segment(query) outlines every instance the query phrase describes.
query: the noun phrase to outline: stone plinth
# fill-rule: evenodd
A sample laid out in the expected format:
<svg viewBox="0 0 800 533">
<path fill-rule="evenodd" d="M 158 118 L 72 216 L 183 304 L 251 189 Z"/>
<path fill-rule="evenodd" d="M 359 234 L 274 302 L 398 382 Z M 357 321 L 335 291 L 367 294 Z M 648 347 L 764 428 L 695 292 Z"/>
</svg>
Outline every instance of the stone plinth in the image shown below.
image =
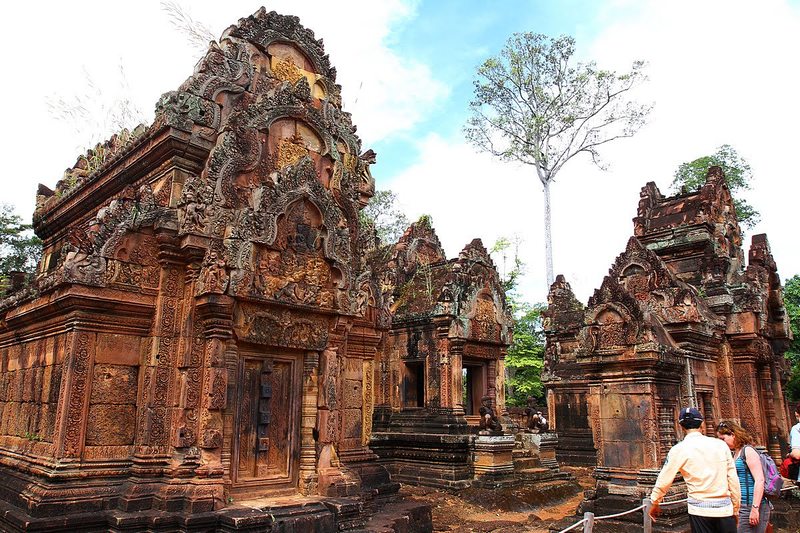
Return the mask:
<svg viewBox="0 0 800 533">
<path fill-rule="evenodd" d="M 557 433 L 551 432 L 544 432 L 546 433 L 532 434 L 531 439 L 538 446 L 539 454 L 539 458 L 542 465 L 554 469 L 558 469 L 559 466 L 556 457 L 556 451 L 559 441 Z"/>
<path fill-rule="evenodd" d="M 515 442 L 514 435 L 478 435 L 474 442 L 474 458 L 473 465 L 476 484 L 491 485 L 509 483 L 513 482 L 514 466 L 512 454 Z"/>
<path fill-rule="evenodd" d="M 391 413 L 377 408 L 370 447 L 381 459 L 388 469 L 394 481 L 418 485 L 432 486 L 450 489 L 468 488 L 473 478 L 472 467 L 470 463 L 472 436 L 462 417 L 444 414 L 435 414 L 424 410 L 406 411 Z"/>
</svg>

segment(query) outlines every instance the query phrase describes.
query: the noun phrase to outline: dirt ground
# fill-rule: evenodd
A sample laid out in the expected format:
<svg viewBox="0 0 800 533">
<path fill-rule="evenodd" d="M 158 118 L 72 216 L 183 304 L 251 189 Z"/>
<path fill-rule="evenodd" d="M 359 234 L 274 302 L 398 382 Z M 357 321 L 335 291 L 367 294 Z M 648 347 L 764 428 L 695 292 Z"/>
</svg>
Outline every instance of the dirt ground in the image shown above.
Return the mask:
<svg viewBox="0 0 800 533">
<path fill-rule="evenodd" d="M 571 472 L 580 486 L 571 486 L 566 495 L 558 494 L 551 494 L 546 497 L 538 494 L 521 494 L 517 491 L 509 498 L 498 501 L 485 500 L 486 492 L 471 490 L 463 491 L 457 495 L 429 488 L 404 486 L 403 490 L 409 497 L 431 503 L 434 532 L 479 533 L 547 533 L 550 524 L 567 516 L 574 515 L 578 505 L 583 498 L 583 489 L 592 487 L 594 483 L 590 468 L 561 467 L 563 471 Z M 514 511 L 509 508 L 523 509 Z M 548 503 L 536 503 L 543 500 Z"/>
<path fill-rule="evenodd" d="M 571 467 L 562 466 L 560 470 L 572 473 L 577 484 L 570 487 L 566 494 L 553 493 L 541 494 L 527 492 L 523 489 L 511 491 L 504 498 L 492 500 L 488 499 L 491 492 L 471 489 L 461 491 L 458 495 L 430 488 L 408 486 L 404 485 L 401 491 L 407 498 L 428 502 L 432 507 L 433 528 L 435 532 L 476 533 L 549 533 L 551 525 L 567 517 L 574 517 L 576 522 L 581 518 L 575 513 L 584 496 L 582 490 L 595 487 L 591 468 Z M 800 523 L 799 516 L 795 510 L 788 524 L 775 525 L 774 533 L 796 533 L 800 531 L 794 524 Z M 614 531 L 619 526 L 597 525 L 595 531 Z"/>
</svg>

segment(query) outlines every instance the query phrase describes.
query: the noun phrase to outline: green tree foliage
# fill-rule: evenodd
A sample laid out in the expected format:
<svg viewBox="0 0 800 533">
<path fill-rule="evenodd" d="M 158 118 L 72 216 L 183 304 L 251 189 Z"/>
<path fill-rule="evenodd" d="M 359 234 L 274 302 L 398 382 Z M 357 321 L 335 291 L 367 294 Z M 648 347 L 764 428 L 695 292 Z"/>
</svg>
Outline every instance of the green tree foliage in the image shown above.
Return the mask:
<svg viewBox="0 0 800 533">
<path fill-rule="evenodd" d="M 516 306 L 513 331 L 514 337 L 513 342 L 508 351 L 505 361 L 508 372 L 507 385 L 507 404 L 511 406 L 525 406 L 528 397 L 532 396 L 541 400 L 543 396 L 543 387 L 541 381 L 541 372 L 543 367 L 545 346 L 542 326 L 541 313 L 546 305 L 540 304 L 531 305 L 524 303 Z"/>
<path fill-rule="evenodd" d="M 478 68 L 474 82 L 474 98 L 470 104 L 471 116 L 464 129 L 466 138 L 479 149 L 507 161 L 522 163 L 534 167 L 543 186 L 546 272 L 548 287 L 553 281 L 550 205 L 550 185 L 566 162 L 581 153 L 587 154 L 595 164 L 603 168 L 599 155 L 600 146 L 617 139 L 632 136 L 644 123 L 651 107 L 637 104 L 628 98 L 628 92 L 645 79 L 642 62 L 635 62 L 630 72 L 624 74 L 598 69 L 594 62 L 576 63 L 574 59 L 575 41 L 569 35 L 555 38 L 533 33 L 514 33 L 498 56 L 489 58 Z"/>
<path fill-rule="evenodd" d="M 28 273 L 34 273 L 41 251 L 41 241 L 32 233 L 31 226 L 23 223 L 21 217 L 15 214 L 12 206 L 5 204 L 0 204 L 0 291 L 7 287 L 9 274 L 14 271 L 20 271 Z"/>
<path fill-rule="evenodd" d="M 732 146 L 726 144 L 719 147 L 714 154 L 706 156 L 681 164 L 676 171 L 671 185 L 674 193 L 697 191 L 705 182 L 708 169 L 712 166 L 720 166 L 725 174 L 727 185 L 732 194 L 738 220 L 743 225 L 749 228 L 753 227 L 760 221 L 760 213 L 751 206 L 744 200 L 735 196 L 741 191 L 749 190 L 752 177 L 751 167 L 747 161 L 737 153 Z"/>
<path fill-rule="evenodd" d="M 374 225 L 381 244 L 388 244 L 395 243 L 400 237 L 410 224 L 409 220 L 397 205 L 397 198 L 395 193 L 390 190 L 378 190 L 370 200 L 366 207 L 360 213 L 362 223 Z"/>
<path fill-rule="evenodd" d="M 786 355 L 790 362 L 792 369 L 791 377 L 786 387 L 786 391 L 788 398 L 792 401 L 796 401 L 800 400 L 800 275 L 796 275 L 787 280 L 784 286 L 784 303 L 786 307 L 794 340 L 792 342 Z"/>
<path fill-rule="evenodd" d="M 491 253 L 501 255 L 503 264 L 502 283 L 506 292 L 507 300 L 512 309 L 513 329 L 513 341 L 509 349 L 505 360 L 506 370 L 506 403 L 511 406 L 525 406 L 529 395 L 542 400 L 543 390 L 541 379 L 544 357 L 544 337 L 540 312 L 546 308 L 544 304 L 530 304 L 520 301 L 516 290 L 519 279 L 524 271 L 524 264 L 519 258 L 517 253 L 519 238 L 509 239 L 501 236 L 491 249 Z M 514 254 L 511 270 L 505 270 L 509 252 Z"/>
</svg>

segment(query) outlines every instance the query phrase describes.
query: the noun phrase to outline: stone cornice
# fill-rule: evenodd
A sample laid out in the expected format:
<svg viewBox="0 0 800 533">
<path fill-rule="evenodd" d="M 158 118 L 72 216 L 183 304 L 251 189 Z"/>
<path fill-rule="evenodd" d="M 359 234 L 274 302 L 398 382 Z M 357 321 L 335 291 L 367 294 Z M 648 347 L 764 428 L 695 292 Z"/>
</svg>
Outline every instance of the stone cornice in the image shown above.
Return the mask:
<svg viewBox="0 0 800 533">
<path fill-rule="evenodd" d="M 100 174 L 94 175 L 74 193 L 54 205 L 41 208 L 35 213 L 33 222 L 36 234 L 46 242 L 63 233 L 76 221 L 95 211 L 109 199 L 123 191 L 125 187 L 135 184 L 164 165 L 169 160 L 177 160 L 186 171 L 200 172 L 213 144 L 209 141 L 169 126 L 165 126 L 151 135 L 135 149 L 116 160 Z"/>
</svg>

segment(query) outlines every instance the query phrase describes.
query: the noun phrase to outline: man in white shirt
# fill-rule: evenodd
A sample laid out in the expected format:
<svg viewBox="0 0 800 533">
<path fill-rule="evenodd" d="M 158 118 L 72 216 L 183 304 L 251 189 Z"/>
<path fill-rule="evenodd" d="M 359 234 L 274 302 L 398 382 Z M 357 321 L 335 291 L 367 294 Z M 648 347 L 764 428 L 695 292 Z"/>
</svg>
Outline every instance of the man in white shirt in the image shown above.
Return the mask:
<svg viewBox="0 0 800 533">
<path fill-rule="evenodd" d="M 682 474 L 687 487 L 689 519 L 692 533 L 736 533 L 740 502 L 740 486 L 732 457 L 728 447 L 722 440 L 705 436 L 702 429 L 703 418 L 699 411 L 692 407 L 681 409 L 678 422 L 686 432 L 685 438 L 671 448 L 654 486 L 650 498 L 653 503 L 650 514 L 654 522 L 660 513 L 659 504 L 672 484 L 678 471 Z"/>
</svg>

